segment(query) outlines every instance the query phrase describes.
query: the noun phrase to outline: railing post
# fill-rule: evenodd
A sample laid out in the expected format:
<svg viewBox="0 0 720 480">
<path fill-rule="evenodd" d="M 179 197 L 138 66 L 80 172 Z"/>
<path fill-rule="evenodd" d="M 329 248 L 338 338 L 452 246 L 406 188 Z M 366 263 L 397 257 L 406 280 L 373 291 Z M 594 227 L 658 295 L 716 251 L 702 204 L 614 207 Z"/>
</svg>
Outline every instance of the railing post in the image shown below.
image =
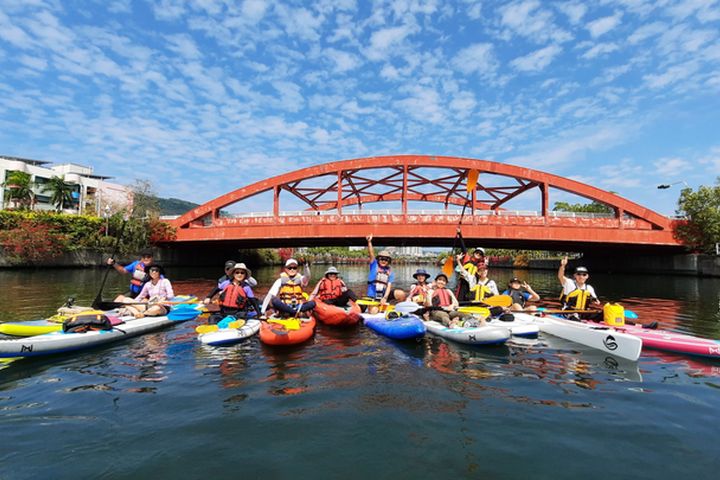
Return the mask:
<svg viewBox="0 0 720 480">
<path fill-rule="evenodd" d="M 343 197 L 342 193 L 342 189 L 343 171 L 339 171 L 338 173 L 337 186 L 338 193 L 337 200 L 337 205 L 336 209 L 338 215 L 342 215 L 342 201 Z"/>
<path fill-rule="evenodd" d="M 403 170 L 403 179 L 402 202 L 402 213 L 405 217 L 407 214 L 407 198 L 408 176 L 408 167 L 407 163 L 404 163 Z"/>
<path fill-rule="evenodd" d="M 547 183 L 543 183 L 540 185 L 542 198 L 541 203 L 542 215 L 544 219 L 544 223 L 547 224 L 549 219 L 548 206 L 549 200 L 548 185 Z"/>
<path fill-rule="evenodd" d="M 280 188 L 277 184 L 273 188 L 273 215 L 276 220 L 279 218 L 279 202 Z"/>
<path fill-rule="evenodd" d="M 623 208 L 618 207 L 616 210 L 616 214 L 617 216 L 619 229 L 624 229 L 623 221 L 624 213 L 625 213 Z"/>
</svg>

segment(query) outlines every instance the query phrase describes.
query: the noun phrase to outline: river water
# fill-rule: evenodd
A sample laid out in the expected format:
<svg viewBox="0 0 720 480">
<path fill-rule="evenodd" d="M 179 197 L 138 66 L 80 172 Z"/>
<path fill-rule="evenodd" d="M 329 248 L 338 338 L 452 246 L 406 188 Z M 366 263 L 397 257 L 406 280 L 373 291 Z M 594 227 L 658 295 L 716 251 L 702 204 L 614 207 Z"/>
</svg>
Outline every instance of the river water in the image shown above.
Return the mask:
<svg viewBox="0 0 720 480">
<path fill-rule="evenodd" d="M 713 478 L 719 467 L 720 362 L 647 351 L 636 363 L 623 361 L 553 337 L 514 341 L 500 348 L 472 348 L 429 337 L 420 343 L 402 344 L 385 339 L 362 327 L 339 331 L 320 325 L 312 342 L 286 351 L 263 347 L 256 338 L 229 348 L 202 347 L 196 339 L 193 321 L 128 341 L 81 353 L 10 362 L 0 372 L 0 421 L 3 434 L 0 449 L 0 479 L 31 478 L 437 478 L 649 478 Z M 592 275 L 590 281 L 604 300 L 620 301 L 644 320 L 658 320 L 662 326 L 720 339 L 720 280 L 677 277 Z M 0 321 L 48 317 L 70 295 L 80 304 L 89 304 L 96 295 L 103 270 L 0 271 Z M 175 269 L 168 272 L 177 293 L 206 294 L 220 271 Z M 559 289 L 554 272 L 490 270 L 499 285 L 514 275 L 526 279 L 543 298 L 556 299 Z M 127 278 L 111 272 L 103 297 L 107 299 L 127 288 Z M 340 269 L 358 292 L 363 289 L 365 268 L 347 267 Z M 263 294 L 278 271 L 267 267 L 255 273 Z M 409 279 L 416 266 L 398 266 L 397 277 Z M 324 269 L 317 265 L 312 276 L 319 279 Z"/>
</svg>

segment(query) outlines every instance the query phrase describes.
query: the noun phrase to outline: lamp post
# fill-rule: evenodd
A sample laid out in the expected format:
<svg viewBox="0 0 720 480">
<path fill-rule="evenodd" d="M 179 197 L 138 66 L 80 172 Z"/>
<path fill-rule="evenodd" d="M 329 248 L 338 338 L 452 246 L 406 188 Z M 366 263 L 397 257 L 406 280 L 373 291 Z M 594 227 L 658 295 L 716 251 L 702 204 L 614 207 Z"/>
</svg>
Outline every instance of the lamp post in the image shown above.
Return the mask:
<svg viewBox="0 0 720 480">
<path fill-rule="evenodd" d="M 110 206 L 106 205 L 103 212 L 103 216 L 105 219 L 105 224 L 106 222 L 105 229 L 105 237 L 109 236 L 108 235 L 109 223 L 110 210 Z"/>
<path fill-rule="evenodd" d="M 677 181 L 669 184 L 661 184 L 657 186 L 657 189 L 668 189 L 675 185 L 682 183 L 686 188 L 690 188 L 686 181 L 682 180 L 681 181 Z"/>
</svg>

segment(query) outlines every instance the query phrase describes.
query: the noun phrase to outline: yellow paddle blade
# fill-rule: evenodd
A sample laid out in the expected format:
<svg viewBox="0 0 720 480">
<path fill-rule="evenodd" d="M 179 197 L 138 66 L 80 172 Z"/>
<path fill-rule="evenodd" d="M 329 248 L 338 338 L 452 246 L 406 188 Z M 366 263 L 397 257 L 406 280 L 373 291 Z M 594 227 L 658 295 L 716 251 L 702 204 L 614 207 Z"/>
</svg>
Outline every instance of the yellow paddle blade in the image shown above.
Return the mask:
<svg viewBox="0 0 720 480">
<path fill-rule="evenodd" d="M 201 334 L 209 333 L 218 331 L 219 329 L 220 328 L 216 325 L 200 325 L 195 328 L 196 333 Z"/>
<path fill-rule="evenodd" d="M 454 271 L 454 259 L 452 253 L 451 253 L 446 260 L 443 265 L 442 269 L 442 273 L 445 274 L 449 280 Z"/>
<path fill-rule="evenodd" d="M 296 318 L 280 319 L 270 318 L 266 321 L 276 324 L 281 325 L 287 330 L 299 330 L 301 325 L 301 320 Z"/>
<path fill-rule="evenodd" d="M 357 305 L 368 306 L 377 306 L 379 305 L 379 301 L 367 298 L 361 298 L 356 301 Z"/>
<path fill-rule="evenodd" d="M 484 299 L 480 304 L 483 304 L 488 306 L 492 306 L 507 307 L 511 306 L 513 302 L 511 297 L 508 295 L 496 295 Z"/>
<path fill-rule="evenodd" d="M 479 306 L 462 306 L 456 310 L 461 313 L 466 313 L 486 317 L 490 317 L 490 311 L 488 308 Z"/>
<path fill-rule="evenodd" d="M 241 328 L 241 327 L 245 325 L 246 321 L 243 319 L 238 319 L 238 320 L 231 322 L 228 324 L 228 328 L 235 329 Z"/>
<path fill-rule="evenodd" d="M 467 179 L 467 183 L 466 188 L 468 193 L 475 189 L 478 180 L 479 172 L 478 170 L 471 170 L 468 172 Z"/>
</svg>

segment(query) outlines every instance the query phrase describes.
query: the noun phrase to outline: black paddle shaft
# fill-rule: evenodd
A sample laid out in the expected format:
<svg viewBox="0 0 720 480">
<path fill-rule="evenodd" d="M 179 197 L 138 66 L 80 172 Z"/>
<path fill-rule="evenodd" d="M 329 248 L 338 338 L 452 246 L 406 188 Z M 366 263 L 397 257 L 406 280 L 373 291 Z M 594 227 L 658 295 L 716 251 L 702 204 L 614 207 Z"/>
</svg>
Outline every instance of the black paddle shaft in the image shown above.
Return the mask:
<svg viewBox="0 0 720 480">
<path fill-rule="evenodd" d="M 102 303 L 102 293 L 108 277 L 110 269 L 114 265 L 107 265 L 106 271 L 99 290 L 97 295 L 92 304 L 93 309 L 99 309 Z M 121 227 L 120 232 L 117 238 L 113 249 L 113 253 L 111 257 L 115 260 L 121 240 L 123 236 L 124 232 L 128 219 L 124 219 L 123 223 Z"/>
</svg>

